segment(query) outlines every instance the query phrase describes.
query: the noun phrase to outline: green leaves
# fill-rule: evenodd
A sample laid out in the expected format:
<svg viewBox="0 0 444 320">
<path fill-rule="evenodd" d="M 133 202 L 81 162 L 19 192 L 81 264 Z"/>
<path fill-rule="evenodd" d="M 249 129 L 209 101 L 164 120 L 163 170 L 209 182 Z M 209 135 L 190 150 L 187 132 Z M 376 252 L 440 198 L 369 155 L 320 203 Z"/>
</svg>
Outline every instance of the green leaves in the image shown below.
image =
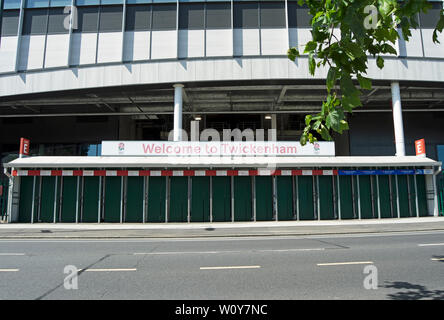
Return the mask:
<svg viewBox="0 0 444 320">
<path fill-rule="evenodd" d="M 411 36 L 410 29 L 418 27 L 417 15 L 431 7 L 427 0 L 343 0 L 339 1 L 327 0 L 298 0 L 299 5 L 306 4 L 312 17 L 311 22 L 311 29 L 312 39 L 304 47 L 303 52 L 308 58 L 308 68 L 311 75 L 315 75 L 316 68 L 324 68 L 327 73 L 326 80 L 327 98 L 322 104 L 320 112 L 314 115 L 307 115 L 305 119 L 305 127 L 301 136 L 301 144 L 311 143 L 319 139 L 332 140 L 332 132 L 341 133 L 349 128 L 346 116 L 347 112 L 352 112 L 355 107 L 362 106 L 361 97 L 361 92 L 352 80 L 356 78 L 360 89 L 369 91 L 372 87 L 371 79 L 366 77 L 368 66 L 368 55 L 373 56 L 376 60 L 376 65 L 381 69 L 385 68 L 383 55 L 391 54 L 398 55 L 395 47 L 396 41 L 400 38 L 399 27 L 406 42 Z M 444 9 L 433 34 L 433 41 L 439 44 L 438 33 L 444 31 Z M 293 61 L 301 55 L 297 48 L 290 48 L 287 53 L 289 59 Z M 372 23 L 364 23 L 370 19 Z"/>
</svg>

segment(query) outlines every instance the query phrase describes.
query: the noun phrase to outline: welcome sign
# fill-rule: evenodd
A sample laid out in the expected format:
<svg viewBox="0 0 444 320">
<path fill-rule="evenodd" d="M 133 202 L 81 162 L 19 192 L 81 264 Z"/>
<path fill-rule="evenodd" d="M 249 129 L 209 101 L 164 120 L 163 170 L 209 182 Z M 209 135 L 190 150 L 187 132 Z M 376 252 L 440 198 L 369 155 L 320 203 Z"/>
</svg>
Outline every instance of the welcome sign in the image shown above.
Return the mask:
<svg viewBox="0 0 444 320">
<path fill-rule="evenodd" d="M 335 156 L 335 147 L 334 142 L 317 142 L 303 146 L 299 142 L 291 141 L 212 141 L 208 142 L 204 141 L 182 141 L 178 142 L 168 141 L 102 141 L 102 156 L 198 156 L 250 156 L 254 157 L 263 156 L 288 156 L 292 157 L 299 156 Z"/>
</svg>

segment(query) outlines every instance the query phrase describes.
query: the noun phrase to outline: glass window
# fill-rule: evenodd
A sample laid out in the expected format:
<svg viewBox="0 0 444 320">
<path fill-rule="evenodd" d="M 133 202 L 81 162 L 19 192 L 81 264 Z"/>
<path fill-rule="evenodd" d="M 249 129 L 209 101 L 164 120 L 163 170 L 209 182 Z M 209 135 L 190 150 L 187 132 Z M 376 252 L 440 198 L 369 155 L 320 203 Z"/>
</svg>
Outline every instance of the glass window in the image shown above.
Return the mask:
<svg viewBox="0 0 444 320">
<path fill-rule="evenodd" d="M 259 28 L 259 9 L 258 2 L 235 2 L 233 8 L 233 20 L 234 28 Z"/>
<path fill-rule="evenodd" d="M 428 10 L 426 14 L 421 12 L 420 14 L 421 28 L 426 29 L 433 29 L 435 28 L 440 16 L 440 12 L 443 8 L 443 3 L 441 2 L 431 2 L 432 8 Z"/>
<path fill-rule="evenodd" d="M 176 30 L 176 14 L 177 4 L 153 4 L 152 10 L 153 10 L 152 22 L 152 26 L 153 30 Z"/>
<path fill-rule="evenodd" d="M 72 30 L 75 32 L 97 32 L 98 26 L 98 7 L 78 7 L 77 10 L 77 29 Z"/>
<path fill-rule="evenodd" d="M 298 6 L 294 6 L 294 8 L 296 15 L 296 19 L 295 23 L 296 23 L 295 27 L 303 28 L 307 28 L 311 27 L 311 25 L 312 15 L 310 15 L 309 10 L 306 6 L 302 7 Z"/>
<path fill-rule="evenodd" d="M 50 0 L 50 7 L 61 7 L 70 6 L 71 4 L 71 0 Z"/>
<path fill-rule="evenodd" d="M 48 27 L 48 34 L 54 34 L 67 33 L 70 31 L 64 27 L 65 18 L 69 15 L 66 13 L 64 13 L 64 8 L 50 8 L 49 10 Z"/>
<path fill-rule="evenodd" d="M 17 34 L 18 29 L 19 17 L 20 10 L 6 10 L 4 11 L 3 11 L 1 23 L 2 23 L 1 28 L 1 36 L 16 36 Z"/>
<path fill-rule="evenodd" d="M 36 8 L 45 7 L 49 7 L 49 0 L 26 0 L 26 8 Z"/>
<path fill-rule="evenodd" d="M 23 30 L 22 35 L 37 35 L 46 34 L 47 26 L 47 19 L 48 11 L 45 7 L 45 9 L 26 9 L 25 11 L 23 25 Z"/>
<path fill-rule="evenodd" d="M 206 3 L 206 29 L 226 29 L 231 28 L 231 4 L 228 2 L 218 2 L 220 3 L 214 2 L 216 3 Z"/>
<path fill-rule="evenodd" d="M 123 4 L 123 0 L 101 0 L 101 4 L 104 5 L 110 5 Z"/>
<path fill-rule="evenodd" d="M 3 0 L 3 9 L 20 9 L 21 1 L 19 0 Z"/>
<path fill-rule="evenodd" d="M 179 29 L 204 29 L 204 3 L 194 3 L 190 4 L 182 3 L 179 6 Z"/>
<path fill-rule="evenodd" d="M 117 32 L 122 31 L 122 24 L 123 6 L 104 6 L 100 8 L 100 21 L 99 32 Z"/>
<path fill-rule="evenodd" d="M 139 4 L 152 3 L 152 0 L 127 0 L 127 4 Z"/>
<path fill-rule="evenodd" d="M 98 5 L 100 4 L 100 0 L 74 0 L 76 1 L 76 5 L 79 6 L 85 6 L 94 5 Z"/>
<path fill-rule="evenodd" d="M 150 30 L 151 26 L 151 6 L 147 5 L 128 5 L 126 8 L 126 15 L 125 24 L 126 22 L 125 31 L 137 31 Z"/>
<path fill-rule="evenodd" d="M 260 2 L 260 14 L 261 28 L 286 28 L 285 6 L 285 2 L 281 1 L 277 2 Z"/>
</svg>

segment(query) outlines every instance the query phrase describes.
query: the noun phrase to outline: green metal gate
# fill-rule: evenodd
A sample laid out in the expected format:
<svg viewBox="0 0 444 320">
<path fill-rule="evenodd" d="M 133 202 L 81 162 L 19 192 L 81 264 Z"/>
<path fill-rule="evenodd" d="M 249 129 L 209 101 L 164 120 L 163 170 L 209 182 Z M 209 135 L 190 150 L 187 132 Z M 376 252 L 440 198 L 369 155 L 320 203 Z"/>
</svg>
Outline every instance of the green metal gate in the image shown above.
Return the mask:
<svg viewBox="0 0 444 320">
<path fill-rule="evenodd" d="M 371 180 L 371 176 L 367 175 L 360 175 L 362 176 L 357 176 L 357 180 L 359 185 L 359 199 L 361 215 L 361 219 L 369 219 L 373 218 L 372 199 L 372 189 L 371 184 L 372 184 Z"/>
<path fill-rule="evenodd" d="M 427 203 L 426 188 L 425 175 L 416 175 L 417 184 L 418 200 L 419 216 L 421 217 L 428 216 Z"/>
<path fill-rule="evenodd" d="M 153 176 L 149 177 L 148 184 L 148 203 L 147 222 L 165 222 L 165 215 L 166 193 L 166 177 L 159 177 Z"/>
<path fill-rule="evenodd" d="M 444 174 L 441 173 L 441 174 L 437 176 L 437 182 L 438 200 L 439 214 L 440 216 L 444 216 Z"/>
<path fill-rule="evenodd" d="M 103 222 L 120 222 L 121 210 L 121 198 L 122 188 L 121 190 L 122 182 L 121 184 L 122 177 L 112 176 L 105 177 L 104 190 L 105 197 L 104 198 L 104 209 L 103 218 L 104 216 Z"/>
<path fill-rule="evenodd" d="M 255 179 L 256 215 L 256 221 L 269 221 L 273 219 L 273 185 L 271 176 L 256 176 Z"/>
<path fill-rule="evenodd" d="M 20 190 L 19 213 L 19 222 L 24 222 L 28 223 L 31 222 L 32 213 L 33 207 L 33 192 L 35 196 L 34 184 L 34 180 L 38 177 L 25 176 L 20 178 Z M 35 216 L 35 210 L 34 213 L 34 222 L 36 221 Z M 35 204 L 34 207 L 35 209 Z"/>
<path fill-rule="evenodd" d="M 406 175 L 399 175 L 398 177 L 397 175 L 398 183 L 399 207 L 400 207 L 400 217 L 410 217 L 411 215 L 409 203 L 409 190 L 408 179 Z"/>
<path fill-rule="evenodd" d="M 315 216 L 314 214 L 313 191 L 313 176 L 298 176 L 298 196 L 299 202 L 299 220 L 314 220 Z"/>
<path fill-rule="evenodd" d="M 252 221 L 252 184 L 250 176 L 234 176 L 234 221 Z"/>
<path fill-rule="evenodd" d="M 169 215 L 168 222 L 188 222 L 188 177 L 170 177 L 170 188 Z"/>
<path fill-rule="evenodd" d="M 379 200 L 379 204 L 380 214 L 381 218 L 392 218 L 393 216 L 393 210 L 391 202 L 390 179 L 388 175 L 379 175 L 378 178 L 378 182 L 379 190 L 378 194 Z"/>
<path fill-rule="evenodd" d="M 338 177 L 339 181 L 338 196 L 338 205 L 341 215 L 341 219 L 354 219 L 355 215 L 354 213 L 353 194 L 352 181 L 353 183 L 353 176 L 339 175 Z"/>
<path fill-rule="evenodd" d="M 320 219 L 323 220 L 331 220 L 335 219 L 334 205 L 334 201 L 333 194 L 334 193 L 332 176 L 318 176 L 319 190 L 319 195 Z"/>
<path fill-rule="evenodd" d="M 143 216 L 144 208 L 143 210 L 144 202 L 144 181 L 145 177 L 127 177 L 126 205 L 125 218 L 125 222 L 143 222 Z"/>
<path fill-rule="evenodd" d="M 224 222 L 231 221 L 231 178 L 222 176 L 211 176 L 212 190 L 212 216 L 214 222 Z"/>
<path fill-rule="evenodd" d="M 60 222 L 68 223 L 71 222 L 76 222 L 77 202 L 77 183 L 79 179 L 78 177 L 72 177 L 68 176 L 62 178 L 62 198 L 61 213 L 61 217 Z"/>
<path fill-rule="evenodd" d="M 199 176 L 191 177 L 191 214 L 191 222 L 210 222 L 210 177 Z"/>
<path fill-rule="evenodd" d="M 8 178 L 0 176 L 0 219 L 4 219 L 7 215 L 8 192 L 9 181 Z"/>
<path fill-rule="evenodd" d="M 98 210 L 99 188 L 99 177 L 83 177 L 84 181 L 83 182 L 83 197 L 82 218 L 82 222 L 98 222 Z M 120 194 L 119 197 L 120 200 Z"/>
<path fill-rule="evenodd" d="M 293 195 L 293 182 L 291 176 L 278 176 L 276 180 L 277 188 L 277 198 L 278 216 L 278 220 L 294 220 Z"/>
<path fill-rule="evenodd" d="M 54 222 L 54 209 L 55 201 L 57 201 L 59 194 L 58 190 L 59 182 L 57 180 L 57 195 L 56 192 L 56 177 L 52 176 L 45 176 L 41 177 L 42 181 L 41 199 L 40 216 L 40 222 Z M 57 210 L 56 215 L 57 217 Z M 57 209 L 57 204 L 56 207 Z"/>
</svg>

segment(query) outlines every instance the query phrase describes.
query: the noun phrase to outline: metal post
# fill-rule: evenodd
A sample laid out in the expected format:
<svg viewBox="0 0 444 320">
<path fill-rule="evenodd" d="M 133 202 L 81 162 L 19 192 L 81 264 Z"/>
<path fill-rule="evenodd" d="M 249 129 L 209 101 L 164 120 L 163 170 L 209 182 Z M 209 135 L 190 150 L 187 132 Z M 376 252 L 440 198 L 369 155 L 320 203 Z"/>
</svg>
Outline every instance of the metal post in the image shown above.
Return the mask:
<svg viewBox="0 0 444 320">
<path fill-rule="evenodd" d="M 320 217 L 321 213 L 320 215 L 321 210 L 320 209 L 320 201 L 319 184 L 319 176 L 316 176 L 316 190 L 317 196 L 316 194 L 317 208 L 317 220 L 321 220 Z"/>
<path fill-rule="evenodd" d="M 357 177 L 357 184 L 358 200 L 358 219 L 361 220 L 361 210 L 360 201 L 361 203 L 360 194 L 360 188 L 359 179 L 359 175 L 355 176 Z"/>
<path fill-rule="evenodd" d="M 278 201 L 277 188 L 277 184 L 276 180 L 277 178 L 276 176 L 272 176 L 273 188 L 273 209 L 276 221 L 279 221 L 278 216 Z"/>
<path fill-rule="evenodd" d="M 124 200 L 124 178 L 122 175 L 121 180 L 121 191 L 120 208 L 120 223 L 123 223 L 123 216 Z"/>
<path fill-rule="evenodd" d="M 355 192 L 354 177 L 352 174 L 350 177 L 351 181 L 352 197 L 352 206 L 353 214 L 353 218 L 356 218 L 356 209 Z"/>
<path fill-rule="evenodd" d="M 392 179 L 391 181 L 392 176 L 390 174 L 389 177 L 389 192 L 390 206 L 391 218 L 393 218 L 393 202 L 392 185 Z"/>
<path fill-rule="evenodd" d="M 341 204 L 340 189 L 340 176 L 338 175 L 336 176 L 337 180 L 337 191 L 338 207 L 338 219 L 341 220 L 342 220 Z"/>
<path fill-rule="evenodd" d="M 143 223 L 146 223 L 147 207 L 148 186 L 148 177 L 144 177 L 143 190 Z"/>
<path fill-rule="evenodd" d="M 434 201 L 434 207 L 433 216 L 437 217 L 439 214 L 438 202 L 438 198 L 436 184 L 436 176 L 435 172 L 433 172 L 432 179 L 433 179 L 433 190 L 434 198 L 433 203 Z M 434 169 L 433 167 L 433 171 L 434 171 L 435 171 Z"/>
<path fill-rule="evenodd" d="M 337 219 L 338 216 L 337 211 L 337 196 L 336 192 L 334 175 L 332 175 L 332 185 L 333 197 L 334 213 L 334 219 Z"/>
<path fill-rule="evenodd" d="M 379 184 L 379 175 L 376 175 L 376 181 L 377 195 L 378 203 L 377 201 L 378 209 L 378 219 L 381 219 L 381 206 L 380 201 Z"/>
<path fill-rule="evenodd" d="M 32 201 L 31 218 L 31 223 L 34 223 L 34 219 L 35 205 L 35 190 L 36 180 L 36 176 L 34 176 L 33 179 L 33 186 L 32 197 Z"/>
<path fill-rule="evenodd" d="M 210 213 L 210 223 L 214 222 L 213 221 L 213 214 L 212 210 L 213 204 L 213 195 L 212 188 L 213 190 L 212 181 L 212 176 L 210 176 L 209 179 L 209 185 L 210 191 L 209 189 L 209 194 L 210 200 L 209 198 L 209 203 L 210 209 L 209 207 Z"/>
<path fill-rule="evenodd" d="M 181 84 L 176 84 L 172 87 L 174 87 L 174 141 L 181 141 L 182 139 L 182 108 L 183 104 L 182 97 L 182 91 L 184 86 Z"/>
<path fill-rule="evenodd" d="M 192 188 L 192 181 L 190 176 L 188 176 L 188 191 L 187 208 L 187 220 L 189 224 L 191 221 L 191 206 Z"/>
<path fill-rule="evenodd" d="M 394 130 L 395 138 L 396 152 L 396 156 L 405 156 L 404 134 L 403 125 L 402 110 L 400 93 L 399 82 L 392 82 L 391 84 L 392 104 L 393 112 Z"/>
<path fill-rule="evenodd" d="M 166 185 L 165 190 L 166 194 L 165 207 L 165 223 L 169 222 L 168 221 L 169 202 L 169 177 L 166 177 Z"/>
<path fill-rule="evenodd" d="M 253 195 L 252 199 L 253 209 L 253 221 L 256 221 L 256 181 L 255 176 L 253 176 L 251 177 L 251 181 L 252 195 Z"/>
<path fill-rule="evenodd" d="M 419 207 L 418 196 L 417 187 L 417 183 L 416 172 L 414 176 L 415 195 L 415 199 L 416 213 L 416 217 L 419 217 Z"/>
<path fill-rule="evenodd" d="M 102 200 L 102 177 L 99 177 L 99 185 L 98 202 L 98 221 L 96 222 L 100 223 L 101 218 Z"/>
<path fill-rule="evenodd" d="M 296 199 L 296 220 L 299 221 L 300 219 L 299 201 L 299 195 L 298 176 L 292 177 L 294 177 L 293 181 L 296 188 L 295 187 Z"/>
<path fill-rule="evenodd" d="M 411 176 L 407 175 L 407 183 L 408 199 L 409 216 L 410 218 L 412 215 L 411 198 L 411 194 L 410 181 L 410 177 Z"/>
<path fill-rule="evenodd" d="M 76 223 L 78 223 L 79 213 L 79 196 L 80 182 L 80 178 L 78 175 L 77 179 L 77 183 L 76 198 Z"/>
<path fill-rule="evenodd" d="M 231 176 L 231 191 L 230 189 L 231 197 L 231 208 L 232 222 L 234 222 L 234 203 L 235 205 L 234 200 L 234 178 L 235 177 Z"/>
<path fill-rule="evenodd" d="M 397 217 L 400 218 L 400 214 L 399 197 L 399 192 L 398 181 L 398 177 L 399 176 L 395 175 L 395 179 L 396 195 L 397 211 Z"/>
<path fill-rule="evenodd" d="M 57 217 L 57 205 L 58 201 L 57 196 L 58 178 L 56 175 L 55 180 L 54 198 L 54 202 L 53 219 L 53 223 L 56 223 Z"/>
</svg>

